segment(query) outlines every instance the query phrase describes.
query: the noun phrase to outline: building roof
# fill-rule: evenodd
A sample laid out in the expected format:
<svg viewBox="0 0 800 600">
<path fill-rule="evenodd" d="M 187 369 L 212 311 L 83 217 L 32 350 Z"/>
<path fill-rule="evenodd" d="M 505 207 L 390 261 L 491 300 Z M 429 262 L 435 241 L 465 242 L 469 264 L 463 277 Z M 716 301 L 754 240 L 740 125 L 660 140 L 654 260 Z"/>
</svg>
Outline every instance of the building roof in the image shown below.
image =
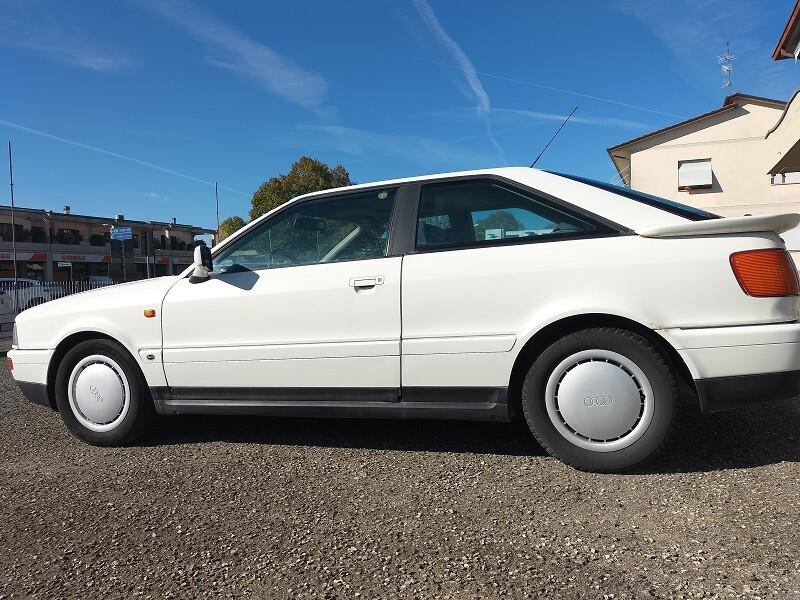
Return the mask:
<svg viewBox="0 0 800 600">
<path fill-rule="evenodd" d="M 773 60 L 779 60 L 789 58 L 797 58 L 800 51 L 800 0 L 798 0 L 786 24 L 782 34 L 773 52 L 772 56 Z"/>
<path fill-rule="evenodd" d="M 608 148 L 609 154 L 613 151 L 633 144 L 648 138 L 659 135 L 668 131 L 674 130 L 707 118 L 713 116 L 726 112 L 735 108 L 745 101 L 757 102 L 763 104 L 771 105 L 779 109 L 785 109 L 787 102 L 758 96 L 745 94 L 737 92 L 726 97 L 722 107 L 700 115 L 665 127 L 657 130 L 637 137 Z"/>
<path fill-rule="evenodd" d="M 126 219 L 121 219 L 117 220 L 116 217 L 104 217 L 78 214 L 70 212 L 66 213 L 58 212 L 42 209 L 38 209 L 15 206 L 15 211 L 24 214 L 36 214 L 45 216 L 49 219 L 55 218 L 69 220 L 89 221 L 102 224 L 110 224 L 158 229 L 177 229 L 186 231 L 190 231 L 196 234 L 216 234 L 215 230 L 192 225 L 154 221 L 146 221 Z M 11 211 L 11 206 L 7 205 L 0 205 L 0 210 Z"/>
</svg>

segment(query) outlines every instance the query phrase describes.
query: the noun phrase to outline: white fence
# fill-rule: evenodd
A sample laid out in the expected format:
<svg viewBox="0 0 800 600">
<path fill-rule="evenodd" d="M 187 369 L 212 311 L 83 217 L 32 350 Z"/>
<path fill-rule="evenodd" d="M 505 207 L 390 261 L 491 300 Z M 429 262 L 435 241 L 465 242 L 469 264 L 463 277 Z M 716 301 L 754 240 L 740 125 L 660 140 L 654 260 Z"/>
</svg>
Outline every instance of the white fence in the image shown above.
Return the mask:
<svg viewBox="0 0 800 600">
<path fill-rule="evenodd" d="M 0 282 L 0 303 L 6 311 L 18 313 L 30 307 L 72 294 L 108 286 L 117 283 L 109 280 L 74 282 L 39 281 L 31 279 L 18 278 L 15 290 L 14 280 L 10 278 L 2 278 Z"/>
</svg>

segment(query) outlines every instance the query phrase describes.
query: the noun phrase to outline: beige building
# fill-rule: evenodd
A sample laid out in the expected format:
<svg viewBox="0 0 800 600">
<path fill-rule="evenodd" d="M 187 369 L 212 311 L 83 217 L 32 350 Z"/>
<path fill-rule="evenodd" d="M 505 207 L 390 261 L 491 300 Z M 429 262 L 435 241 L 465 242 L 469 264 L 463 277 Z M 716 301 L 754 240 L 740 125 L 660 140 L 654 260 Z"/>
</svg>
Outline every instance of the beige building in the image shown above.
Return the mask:
<svg viewBox="0 0 800 600">
<path fill-rule="evenodd" d="M 705 209 L 726 216 L 788 212 L 800 212 L 800 89 L 787 102 L 738 93 L 728 96 L 718 109 L 619 144 L 608 149 L 621 182 L 634 189 Z M 800 59 L 800 0 L 797 0 L 772 55 L 774 61 L 789 58 Z M 800 251 L 800 229 L 784 234 L 789 249 Z M 800 252 L 794 257 L 800 264 Z"/>
<path fill-rule="evenodd" d="M 624 184 L 634 189 L 671 199 L 726 216 L 783 212 L 800 212 L 800 94 L 796 93 L 788 103 L 780 101 L 737 93 L 727 97 L 721 108 L 609 148 L 608 152 Z"/>
</svg>

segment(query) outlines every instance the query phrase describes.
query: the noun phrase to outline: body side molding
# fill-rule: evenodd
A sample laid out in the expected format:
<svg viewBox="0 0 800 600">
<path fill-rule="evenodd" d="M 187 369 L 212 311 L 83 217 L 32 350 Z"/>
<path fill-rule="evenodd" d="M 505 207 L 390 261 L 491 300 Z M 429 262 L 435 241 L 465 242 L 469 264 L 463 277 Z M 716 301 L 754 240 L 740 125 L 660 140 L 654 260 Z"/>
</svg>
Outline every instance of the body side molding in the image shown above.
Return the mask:
<svg viewBox="0 0 800 600">
<path fill-rule="evenodd" d="M 163 415 L 188 414 L 256 415 L 339 418 L 438 419 L 489 421 L 508 421 L 507 388 L 441 388 L 419 387 L 403 388 L 402 397 L 398 388 L 181 388 L 154 387 L 150 389 L 157 412 Z"/>
</svg>

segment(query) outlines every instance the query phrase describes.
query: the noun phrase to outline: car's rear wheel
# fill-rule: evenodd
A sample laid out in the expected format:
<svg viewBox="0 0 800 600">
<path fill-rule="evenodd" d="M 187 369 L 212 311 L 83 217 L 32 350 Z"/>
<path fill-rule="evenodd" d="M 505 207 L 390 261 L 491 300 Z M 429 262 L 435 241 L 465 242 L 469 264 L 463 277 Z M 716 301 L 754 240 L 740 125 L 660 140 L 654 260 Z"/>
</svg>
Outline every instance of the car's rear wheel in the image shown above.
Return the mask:
<svg viewBox="0 0 800 600">
<path fill-rule="evenodd" d="M 678 404 L 677 382 L 666 360 L 652 343 L 641 335 L 617 328 L 597 328 L 575 332 L 553 343 L 534 362 L 525 379 L 522 391 L 522 407 L 528 425 L 537 440 L 551 455 L 579 469 L 606 472 L 626 470 L 652 459 L 664 449 L 673 430 Z"/>
<path fill-rule="evenodd" d="M 65 355 L 58 368 L 55 384 L 56 403 L 62 419 L 70 431 L 79 438 L 93 445 L 108 446 L 126 445 L 146 432 L 154 414 L 153 404 L 141 372 L 122 346 L 111 340 L 97 339 L 83 342 L 77 345 Z"/>
</svg>

